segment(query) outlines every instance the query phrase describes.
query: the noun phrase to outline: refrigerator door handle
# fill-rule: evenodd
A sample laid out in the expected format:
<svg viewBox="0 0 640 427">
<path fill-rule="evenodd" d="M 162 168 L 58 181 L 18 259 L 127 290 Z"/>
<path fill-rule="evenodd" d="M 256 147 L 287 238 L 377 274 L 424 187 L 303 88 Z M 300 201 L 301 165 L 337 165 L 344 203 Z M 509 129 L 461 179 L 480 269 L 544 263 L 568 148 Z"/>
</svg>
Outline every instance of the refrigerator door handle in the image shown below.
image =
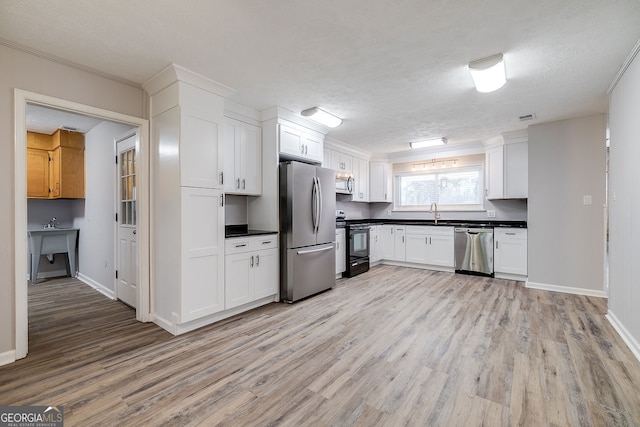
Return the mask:
<svg viewBox="0 0 640 427">
<path fill-rule="evenodd" d="M 334 249 L 333 248 L 333 246 L 329 246 L 324 248 L 318 249 L 306 250 L 302 251 L 298 251 L 296 252 L 298 255 L 302 255 L 312 253 L 321 252 Z"/>
<path fill-rule="evenodd" d="M 322 220 L 323 204 L 322 189 L 320 181 L 320 178 L 316 177 L 317 185 L 318 189 L 317 194 L 318 192 L 318 201 L 319 199 L 318 209 L 317 232 L 319 232 L 319 228 Z"/>
<path fill-rule="evenodd" d="M 312 217 L 313 233 L 316 234 L 318 226 L 318 197 L 317 178 L 313 177 L 312 200 Z"/>
</svg>

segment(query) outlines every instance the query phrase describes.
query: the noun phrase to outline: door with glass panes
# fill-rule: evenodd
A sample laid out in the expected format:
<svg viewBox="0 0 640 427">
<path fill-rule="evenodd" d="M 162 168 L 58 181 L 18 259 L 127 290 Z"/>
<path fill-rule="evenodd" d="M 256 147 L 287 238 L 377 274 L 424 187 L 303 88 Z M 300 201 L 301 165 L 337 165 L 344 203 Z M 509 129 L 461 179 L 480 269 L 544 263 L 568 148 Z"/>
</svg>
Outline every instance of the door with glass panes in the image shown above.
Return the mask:
<svg viewBox="0 0 640 427">
<path fill-rule="evenodd" d="M 138 137 L 137 133 L 117 141 L 117 164 L 118 176 L 117 191 L 118 211 L 117 215 L 116 284 L 116 297 L 129 306 L 137 308 L 137 290 L 138 264 L 136 243 L 137 225 L 136 187 L 137 182 L 136 175 L 137 170 L 136 166 Z"/>
</svg>

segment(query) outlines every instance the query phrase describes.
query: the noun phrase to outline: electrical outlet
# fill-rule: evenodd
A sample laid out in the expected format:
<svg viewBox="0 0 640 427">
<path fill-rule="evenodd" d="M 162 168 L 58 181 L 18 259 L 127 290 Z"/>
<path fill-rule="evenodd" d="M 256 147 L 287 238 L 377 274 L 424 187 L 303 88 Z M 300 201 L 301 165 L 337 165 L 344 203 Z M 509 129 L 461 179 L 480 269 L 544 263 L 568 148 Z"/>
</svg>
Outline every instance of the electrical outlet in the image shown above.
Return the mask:
<svg viewBox="0 0 640 427">
<path fill-rule="evenodd" d="M 592 203 L 592 196 L 590 195 L 584 195 L 583 198 L 583 204 L 586 205 L 591 205 Z"/>
<path fill-rule="evenodd" d="M 496 211 L 494 210 L 487 210 L 487 216 L 490 218 L 495 218 L 496 216 Z"/>
</svg>

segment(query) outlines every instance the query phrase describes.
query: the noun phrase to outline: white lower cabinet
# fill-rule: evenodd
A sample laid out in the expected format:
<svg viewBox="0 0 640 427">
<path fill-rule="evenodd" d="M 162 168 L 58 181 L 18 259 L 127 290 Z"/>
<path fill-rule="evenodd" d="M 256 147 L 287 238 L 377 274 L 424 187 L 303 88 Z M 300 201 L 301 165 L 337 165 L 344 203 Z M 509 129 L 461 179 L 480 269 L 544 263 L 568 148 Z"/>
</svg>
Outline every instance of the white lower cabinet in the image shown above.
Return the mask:
<svg viewBox="0 0 640 427">
<path fill-rule="evenodd" d="M 278 238 L 276 234 L 264 236 L 231 238 L 226 240 L 225 245 L 226 252 L 225 261 L 225 309 L 229 309 L 277 294 L 279 290 L 279 265 Z"/>
<path fill-rule="evenodd" d="M 346 231 L 344 228 L 336 229 L 336 247 L 335 251 L 336 257 L 336 275 L 340 275 L 342 273 L 346 270 Z"/>
<path fill-rule="evenodd" d="M 391 260 L 400 261 L 406 261 L 406 245 L 405 226 L 393 226 L 393 232 L 394 256 Z"/>
<path fill-rule="evenodd" d="M 382 259 L 387 260 L 393 260 L 395 256 L 394 226 L 389 224 L 379 226 L 379 232 L 381 244 L 380 247 L 380 254 Z"/>
<path fill-rule="evenodd" d="M 501 278 L 522 279 L 526 277 L 528 273 L 527 262 L 527 229 L 521 228 L 494 228 L 494 271 L 495 277 Z"/>
<path fill-rule="evenodd" d="M 445 267 L 454 267 L 454 227 L 417 226 L 407 226 L 406 231 L 406 254 L 405 259 L 407 262 Z"/>
</svg>

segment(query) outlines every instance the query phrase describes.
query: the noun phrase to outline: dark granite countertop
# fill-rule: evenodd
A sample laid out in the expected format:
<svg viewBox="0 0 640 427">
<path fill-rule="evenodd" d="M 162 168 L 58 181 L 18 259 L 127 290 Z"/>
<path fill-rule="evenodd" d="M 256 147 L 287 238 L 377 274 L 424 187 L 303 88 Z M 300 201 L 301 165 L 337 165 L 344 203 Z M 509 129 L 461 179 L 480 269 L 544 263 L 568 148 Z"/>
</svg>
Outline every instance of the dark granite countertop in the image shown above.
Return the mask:
<svg viewBox="0 0 640 427">
<path fill-rule="evenodd" d="M 273 234 L 277 234 L 277 231 L 259 230 L 249 229 L 247 224 L 243 224 L 241 225 L 229 225 L 225 226 L 225 238 L 243 237 L 252 236 L 266 235 Z"/>
<path fill-rule="evenodd" d="M 346 221 L 346 225 L 357 224 L 362 224 L 366 223 L 371 224 L 385 224 L 408 225 L 450 226 L 461 227 L 494 227 L 527 228 L 527 221 L 513 221 L 491 220 L 439 220 L 436 225 L 434 220 L 417 220 L 395 219 L 351 219 Z"/>
</svg>

